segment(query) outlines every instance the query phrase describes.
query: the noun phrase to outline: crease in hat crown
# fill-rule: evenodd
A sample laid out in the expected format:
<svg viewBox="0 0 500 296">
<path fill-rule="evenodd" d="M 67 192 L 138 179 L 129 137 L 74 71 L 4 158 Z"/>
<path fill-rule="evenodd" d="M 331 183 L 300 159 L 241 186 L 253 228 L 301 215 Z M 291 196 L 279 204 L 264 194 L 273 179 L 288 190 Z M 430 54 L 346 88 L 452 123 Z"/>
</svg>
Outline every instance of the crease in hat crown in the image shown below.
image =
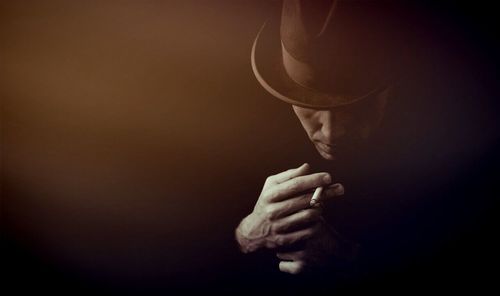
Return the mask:
<svg viewBox="0 0 500 296">
<path fill-rule="evenodd" d="M 330 4 L 326 15 L 317 16 L 304 13 L 299 0 L 285 0 L 283 4 L 280 29 L 280 36 L 283 64 L 285 71 L 292 80 L 302 86 L 313 90 L 317 89 L 316 83 L 318 76 L 317 70 L 312 64 L 310 55 L 314 54 L 314 50 L 309 50 L 317 40 L 325 32 L 337 6 L 338 0 L 332 0 Z M 295 52 L 299 51 L 301 54 L 294 53 L 293 50 L 288 50 L 283 39 L 283 35 L 286 35 L 286 39 L 293 43 L 298 43 L 298 46 L 291 46 L 296 48 Z M 313 17 L 318 23 L 315 25 L 311 25 L 307 28 Z"/>
<path fill-rule="evenodd" d="M 373 94 L 383 88 L 376 88 L 362 95 L 356 96 L 350 96 L 339 94 L 335 95 L 318 87 L 318 82 L 322 73 L 318 71 L 317 66 L 318 59 L 314 58 L 314 52 L 315 43 L 320 42 L 322 37 L 330 23 L 336 9 L 338 0 L 332 0 L 326 14 L 316 20 L 321 19 L 320 23 L 316 23 L 314 33 L 304 24 L 313 16 L 304 14 L 304 10 L 299 0 L 285 0 L 283 4 L 278 35 L 273 37 L 278 40 L 279 48 L 276 56 L 281 63 L 277 66 L 282 68 L 283 76 L 276 73 L 265 73 L 270 67 L 264 64 L 258 64 L 258 48 L 265 45 L 262 37 L 264 31 L 272 21 L 266 22 L 261 28 L 254 41 L 251 57 L 253 71 L 259 83 L 272 95 L 286 102 L 300 106 L 320 109 L 346 105 L 355 102 Z"/>
</svg>

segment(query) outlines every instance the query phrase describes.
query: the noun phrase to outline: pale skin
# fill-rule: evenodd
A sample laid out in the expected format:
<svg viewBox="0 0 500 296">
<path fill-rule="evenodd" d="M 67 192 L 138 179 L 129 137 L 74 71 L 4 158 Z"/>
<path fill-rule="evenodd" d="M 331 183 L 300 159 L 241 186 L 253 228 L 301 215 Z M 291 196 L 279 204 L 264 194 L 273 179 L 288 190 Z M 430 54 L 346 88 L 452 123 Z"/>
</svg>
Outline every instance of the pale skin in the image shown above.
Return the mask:
<svg viewBox="0 0 500 296">
<path fill-rule="evenodd" d="M 236 230 L 236 238 L 243 253 L 248 253 L 263 249 L 269 249 L 275 251 L 277 256 L 280 260 L 279 268 L 282 272 L 297 274 L 317 268 L 337 256 L 339 238 L 336 233 L 323 219 L 320 205 L 344 194 L 344 188 L 342 184 L 332 182 L 332 176 L 325 172 L 312 173 L 309 164 L 303 164 L 302 166 L 273 175 L 267 178 L 257 202 L 252 212 L 242 220 Z M 321 110 L 292 106 L 308 136 L 322 157 L 327 160 L 335 160 L 337 144 L 350 137 L 360 140 L 366 139 L 381 121 L 388 93 L 384 92 L 371 99 L 362 101 L 345 107 Z M 310 202 L 314 189 L 321 186 L 325 188 L 317 204 L 311 207 Z"/>
<path fill-rule="evenodd" d="M 310 174 L 310 167 L 307 163 L 302 166 L 268 177 L 252 213 L 243 219 L 236 231 L 236 237 L 241 249 L 245 253 L 253 252 L 264 248 L 278 251 L 277 256 L 282 260 L 279 265 L 281 271 L 294 274 L 299 273 L 318 260 L 316 250 L 305 247 L 301 250 L 290 252 L 279 252 L 280 249 L 288 247 L 298 243 L 312 241 L 330 236 L 321 215 L 321 207 L 310 207 L 310 200 L 313 192 L 306 192 L 321 186 L 327 187 L 323 193 L 321 202 L 343 194 L 343 186 L 339 184 L 331 184 L 332 180 L 328 173 L 318 173 Z M 328 250 L 324 252 L 326 256 Z"/>
<path fill-rule="evenodd" d="M 384 114 L 390 89 L 386 89 L 378 94 L 352 104 L 329 109 L 321 110 L 300 107 L 293 105 L 293 110 L 300 121 L 310 140 L 315 146 L 320 155 L 327 160 L 335 160 L 338 145 L 342 145 L 348 142 L 362 142 L 369 138 L 373 131 L 379 126 Z"/>
</svg>

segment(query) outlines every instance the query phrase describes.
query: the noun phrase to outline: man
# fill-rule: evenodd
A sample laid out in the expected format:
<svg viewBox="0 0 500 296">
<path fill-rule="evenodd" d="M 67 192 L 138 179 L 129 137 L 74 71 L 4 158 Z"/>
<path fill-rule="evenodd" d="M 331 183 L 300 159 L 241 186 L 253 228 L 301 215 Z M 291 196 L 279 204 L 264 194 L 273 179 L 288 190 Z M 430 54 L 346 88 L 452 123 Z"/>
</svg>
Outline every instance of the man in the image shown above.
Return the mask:
<svg viewBox="0 0 500 296">
<path fill-rule="evenodd" d="M 293 109 L 320 155 L 327 160 L 335 160 L 340 146 L 356 144 L 367 139 L 382 119 L 389 91 L 386 70 L 379 69 L 379 75 L 373 75 L 382 47 L 377 43 L 378 50 L 371 50 L 368 57 L 365 52 L 374 45 L 369 42 L 384 42 L 384 40 L 374 40 L 369 31 L 366 7 L 358 7 L 337 1 L 283 1 L 281 24 L 281 49 L 270 54 L 264 46 L 268 46 L 277 35 L 270 27 L 276 24 L 265 24 L 255 41 L 252 50 L 252 66 L 257 79 L 265 89 L 278 98 L 292 104 Z M 343 184 L 335 183 L 329 173 L 313 173 L 309 165 L 305 165 L 271 176 L 267 179 L 253 212 L 242 221 L 236 232 L 237 239 L 243 252 L 251 252 L 263 248 L 276 250 L 278 258 L 282 260 L 279 264 L 280 271 L 295 274 L 324 265 L 339 257 L 351 257 L 355 255 L 356 245 L 343 241 L 324 219 L 319 206 L 310 206 L 312 191 L 318 187 L 326 187 L 321 198 L 321 204 L 344 193 Z M 280 54 L 282 62 L 278 71 L 272 69 L 279 57 L 265 55 Z M 367 63 L 359 67 L 360 58 Z M 261 55 L 267 59 L 260 64 Z M 360 29 L 354 25 L 365 26 Z M 379 35 L 382 29 L 378 28 Z"/>
<path fill-rule="evenodd" d="M 435 74 L 432 65 L 438 59 L 421 48 L 429 45 L 430 40 L 418 40 L 418 35 L 406 36 L 412 23 L 398 23 L 403 18 L 395 4 L 370 1 L 314 1 L 284 0 L 279 25 L 270 21 L 263 26 L 254 42 L 252 50 L 252 68 L 259 83 L 272 95 L 290 104 L 315 148 L 324 160 L 334 161 L 332 166 L 337 173 L 351 176 L 351 187 L 346 186 L 346 192 L 363 192 L 376 198 L 356 198 L 359 221 L 345 219 L 347 224 L 369 224 L 359 237 L 367 242 L 359 245 L 339 233 L 317 205 L 311 207 L 310 200 L 316 187 L 325 187 L 320 202 L 322 207 L 344 195 L 344 185 L 336 182 L 337 176 L 326 172 L 316 172 L 307 164 L 268 177 L 253 211 L 241 221 L 236 230 L 236 238 L 244 254 L 264 249 L 274 251 L 280 260 L 279 268 L 282 272 L 294 274 L 317 270 L 337 270 L 357 261 L 360 250 L 370 254 L 364 265 L 369 269 L 410 257 L 413 251 L 423 249 L 424 242 L 442 234 L 444 224 L 429 226 L 433 220 L 414 220 L 414 216 L 425 210 L 430 217 L 447 205 L 448 191 L 439 187 L 439 180 L 433 177 L 444 173 L 439 168 L 429 172 L 430 167 L 442 160 L 434 157 L 443 153 L 442 162 L 454 162 L 458 152 L 455 135 L 445 133 L 447 128 L 458 122 L 463 110 L 446 96 L 450 85 L 457 83 L 456 76 L 448 75 L 430 96 L 413 99 L 430 87 L 422 82 Z M 405 89 L 411 96 L 394 98 L 394 87 Z M 448 108 L 449 113 L 458 116 L 445 123 L 440 108 Z M 449 210 L 444 220 L 454 221 L 453 210 Z M 443 66 L 451 68 L 449 60 L 438 60 Z M 422 47 L 415 49 L 407 47 L 411 42 Z M 336 212 L 337 215 L 357 214 Z M 430 199 L 434 204 L 428 209 Z M 462 126 L 471 126 L 461 121 Z M 457 198 L 456 207 L 461 204 Z"/>
</svg>

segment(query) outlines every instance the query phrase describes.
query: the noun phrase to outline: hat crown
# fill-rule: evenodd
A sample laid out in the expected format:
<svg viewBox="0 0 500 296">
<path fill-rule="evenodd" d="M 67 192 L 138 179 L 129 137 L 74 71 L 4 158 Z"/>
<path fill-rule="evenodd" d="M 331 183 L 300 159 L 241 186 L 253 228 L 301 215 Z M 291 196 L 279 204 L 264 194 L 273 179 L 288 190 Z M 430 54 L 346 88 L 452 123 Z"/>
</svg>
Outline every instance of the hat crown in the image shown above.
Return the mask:
<svg viewBox="0 0 500 296">
<path fill-rule="evenodd" d="M 363 1 L 318 0 L 314 1 L 296 0 L 283 0 L 280 30 L 284 68 L 292 80 L 303 86 L 327 92 L 334 92 L 340 95 L 353 96 L 361 95 L 385 83 L 387 61 L 386 57 L 388 40 L 384 36 L 387 30 L 382 21 L 381 5 Z"/>
<path fill-rule="evenodd" d="M 308 60 L 312 54 L 311 48 L 318 40 L 322 32 L 328 24 L 329 20 L 337 1 L 333 0 L 313 1 L 289 0 L 285 0 L 283 3 L 281 25 L 280 27 L 281 39 L 287 50 L 296 58 L 300 60 Z"/>
</svg>

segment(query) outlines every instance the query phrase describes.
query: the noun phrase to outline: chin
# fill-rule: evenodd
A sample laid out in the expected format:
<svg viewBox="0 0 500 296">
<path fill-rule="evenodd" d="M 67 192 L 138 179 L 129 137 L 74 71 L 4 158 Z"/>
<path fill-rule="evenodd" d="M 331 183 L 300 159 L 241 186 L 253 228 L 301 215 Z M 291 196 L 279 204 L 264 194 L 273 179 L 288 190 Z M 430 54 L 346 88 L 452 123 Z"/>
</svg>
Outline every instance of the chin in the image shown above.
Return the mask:
<svg viewBox="0 0 500 296">
<path fill-rule="evenodd" d="M 319 153 L 322 157 L 323 158 L 326 160 L 331 161 L 335 160 L 335 155 L 331 153 L 328 153 L 323 151 L 318 148 L 317 149 Z"/>
</svg>

